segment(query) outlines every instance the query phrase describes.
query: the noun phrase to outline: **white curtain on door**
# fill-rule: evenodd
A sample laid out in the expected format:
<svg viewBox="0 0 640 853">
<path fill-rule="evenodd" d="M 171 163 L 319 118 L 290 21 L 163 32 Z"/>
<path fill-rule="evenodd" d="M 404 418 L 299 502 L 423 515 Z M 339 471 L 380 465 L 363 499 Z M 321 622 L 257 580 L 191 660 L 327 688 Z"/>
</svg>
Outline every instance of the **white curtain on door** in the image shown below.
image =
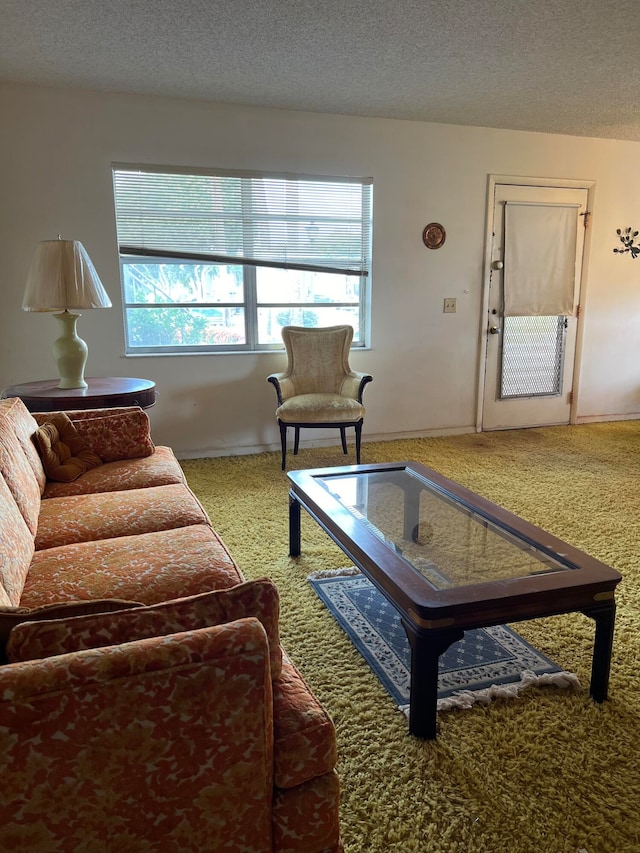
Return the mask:
<svg viewBox="0 0 640 853">
<path fill-rule="evenodd" d="M 575 269 L 578 205 L 543 204 L 507 202 L 505 206 L 505 244 L 503 282 L 504 290 L 504 316 L 548 316 L 571 315 L 574 311 Z"/>
</svg>

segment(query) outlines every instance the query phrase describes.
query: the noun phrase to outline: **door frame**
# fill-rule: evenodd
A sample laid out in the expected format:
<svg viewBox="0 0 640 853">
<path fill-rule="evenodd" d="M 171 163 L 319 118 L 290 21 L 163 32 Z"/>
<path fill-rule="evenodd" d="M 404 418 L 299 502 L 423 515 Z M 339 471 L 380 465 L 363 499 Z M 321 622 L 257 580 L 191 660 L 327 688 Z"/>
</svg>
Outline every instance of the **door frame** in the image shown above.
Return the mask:
<svg viewBox="0 0 640 853">
<path fill-rule="evenodd" d="M 573 371 L 573 394 L 570 409 L 570 424 L 577 424 L 580 368 L 582 360 L 583 335 L 588 277 L 588 265 L 591 247 L 591 225 L 595 200 L 595 181 L 589 180 L 560 179 L 489 174 L 488 178 L 487 193 L 485 244 L 483 266 L 483 279 L 479 339 L 479 364 L 477 390 L 476 432 L 482 432 L 483 410 L 487 355 L 489 296 L 491 277 L 492 261 L 494 202 L 496 184 L 511 184 L 516 186 L 551 187 L 587 190 L 587 206 L 589 217 L 585 233 L 580 284 L 580 310 L 577 318 L 576 343 Z"/>
</svg>

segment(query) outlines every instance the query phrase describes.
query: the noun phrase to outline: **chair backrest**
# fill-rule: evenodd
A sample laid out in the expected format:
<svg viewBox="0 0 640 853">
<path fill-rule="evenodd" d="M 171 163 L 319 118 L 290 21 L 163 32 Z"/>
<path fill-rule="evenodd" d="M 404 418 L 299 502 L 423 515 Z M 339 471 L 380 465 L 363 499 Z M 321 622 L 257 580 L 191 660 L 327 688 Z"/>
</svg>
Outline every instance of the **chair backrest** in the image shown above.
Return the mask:
<svg viewBox="0 0 640 853">
<path fill-rule="evenodd" d="M 350 347 L 353 337 L 353 328 L 349 324 L 329 327 L 313 328 L 287 326 L 282 329 L 282 336 L 288 357 L 287 376 L 293 383 L 296 394 L 321 393 L 339 393 L 345 376 L 350 373 L 349 358 Z"/>
</svg>

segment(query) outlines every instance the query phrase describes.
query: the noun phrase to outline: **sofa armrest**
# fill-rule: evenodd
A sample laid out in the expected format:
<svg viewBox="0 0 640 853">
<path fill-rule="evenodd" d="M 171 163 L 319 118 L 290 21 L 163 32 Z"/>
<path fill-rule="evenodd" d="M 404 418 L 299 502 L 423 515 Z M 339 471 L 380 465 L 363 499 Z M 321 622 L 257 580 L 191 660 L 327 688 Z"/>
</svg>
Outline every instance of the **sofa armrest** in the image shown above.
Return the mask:
<svg viewBox="0 0 640 853">
<path fill-rule="evenodd" d="M 92 409 L 72 410 L 65 410 L 65 414 L 74 422 L 80 420 L 92 419 L 125 414 L 133 408 L 139 408 L 141 407 L 122 406 L 116 407 Z M 32 416 L 40 426 L 50 419 L 52 412 L 33 412 Z"/>
<path fill-rule="evenodd" d="M 98 455 L 103 462 L 108 462 L 146 457 L 153 454 L 155 447 L 151 438 L 149 417 L 141 407 L 136 406 L 96 409 L 69 411 L 64 412 L 71 421 L 78 435 L 91 450 Z M 34 413 L 34 417 L 41 426 L 53 414 Z"/>
<path fill-rule="evenodd" d="M 0 667 L 0 741 L 3 757 L 0 805 L 0 849 L 98 849 L 192 850 L 221 849 L 230 844 L 234 849 L 271 850 L 273 781 L 273 708 L 267 637 L 259 620 L 250 618 L 214 627 Z"/>
</svg>

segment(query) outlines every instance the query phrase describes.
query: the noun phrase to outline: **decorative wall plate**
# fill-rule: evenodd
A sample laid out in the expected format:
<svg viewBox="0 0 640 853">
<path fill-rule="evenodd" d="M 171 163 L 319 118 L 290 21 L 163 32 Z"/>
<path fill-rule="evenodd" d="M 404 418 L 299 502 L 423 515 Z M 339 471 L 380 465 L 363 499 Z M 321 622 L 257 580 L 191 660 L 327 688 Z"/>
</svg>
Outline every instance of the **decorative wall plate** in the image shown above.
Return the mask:
<svg viewBox="0 0 640 853">
<path fill-rule="evenodd" d="M 424 228 L 422 238 L 426 247 L 430 249 L 438 249 L 444 244 L 446 237 L 446 231 L 442 225 L 434 222 L 429 224 Z"/>
</svg>

